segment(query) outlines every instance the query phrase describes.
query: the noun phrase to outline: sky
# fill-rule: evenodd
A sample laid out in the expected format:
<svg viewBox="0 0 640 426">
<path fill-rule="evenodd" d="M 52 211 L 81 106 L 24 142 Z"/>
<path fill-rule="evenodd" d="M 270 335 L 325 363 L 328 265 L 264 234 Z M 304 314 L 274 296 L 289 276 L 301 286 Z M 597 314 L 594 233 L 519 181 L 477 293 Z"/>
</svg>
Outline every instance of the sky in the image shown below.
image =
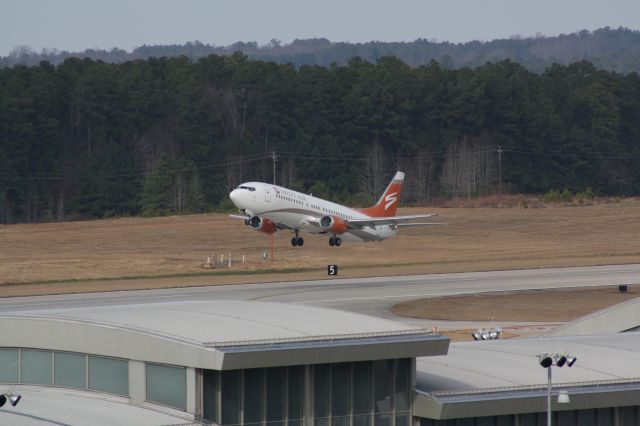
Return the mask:
<svg viewBox="0 0 640 426">
<path fill-rule="evenodd" d="M 607 26 L 614 28 L 622 26 L 640 31 L 640 0 L 371 0 L 78 0 L 2 0 L 0 7 L 0 55 L 5 56 L 15 47 L 27 45 L 37 52 L 44 48 L 77 51 L 93 48 L 109 49 L 116 47 L 130 51 L 140 45 L 177 44 L 198 40 L 206 44 L 226 46 L 238 41 L 256 41 L 260 46 L 275 38 L 287 44 L 296 39 L 323 37 L 333 41 L 360 42 L 373 41 L 412 41 L 419 38 L 441 41 L 462 42 L 477 40 L 485 41 L 519 35 L 526 37 L 541 34 L 552 36 L 584 29 L 591 30 Z"/>
</svg>

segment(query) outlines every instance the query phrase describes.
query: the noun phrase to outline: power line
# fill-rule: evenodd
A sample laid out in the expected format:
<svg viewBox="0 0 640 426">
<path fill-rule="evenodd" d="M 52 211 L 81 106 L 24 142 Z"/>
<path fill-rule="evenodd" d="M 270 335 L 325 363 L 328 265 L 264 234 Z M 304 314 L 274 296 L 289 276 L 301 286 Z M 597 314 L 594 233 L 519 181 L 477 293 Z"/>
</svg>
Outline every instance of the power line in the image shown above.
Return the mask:
<svg viewBox="0 0 640 426">
<path fill-rule="evenodd" d="M 473 150 L 455 151 L 448 150 L 430 152 L 426 155 L 418 156 L 392 156 L 396 160 L 430 160 L 446 158 L 452 158 L 472 154 L 486 154 L 494 152 L 498 153 L 499 168 L 501 169 L 502 153 L 509 154 L 554 158 L 597 159 L 608 159 L 613 160 L 636 159 L 640 158 L 640 154 L 586 154 L 559 152 L 541 152 L 528 150 L 508 149 L 499 146 L 497 152 L 494 148 Z M 275 166 L 278 159 L 287 159 L 307 161 L 358 162 L 364 162 L 368 161 L 364 155 L 342 154 L 325 155 L 321 154 L 277 154 L 273 151 L 269 153 L 258 153 L 247 156 L 242 155 L 229 157 L 223 160 L 202 163 L 176 169 L 181 172 L 212 169 L 220 167 L 242 164 L 269 159 L 273 161 L 273 179 L 275 184 L 276 176 Z M 140 168 L 114 170 L 105 174 L 73 173 L 43 176 L 39 176 L 37 172 L 35 176 L 11 175 L 0 175 L 0 179 L 5 180 L 15 179 L 33 181 L 59 181 L 72 178 L 95 179 L 129 178 L 146 176 L 150 170 Z"/>
</svg>

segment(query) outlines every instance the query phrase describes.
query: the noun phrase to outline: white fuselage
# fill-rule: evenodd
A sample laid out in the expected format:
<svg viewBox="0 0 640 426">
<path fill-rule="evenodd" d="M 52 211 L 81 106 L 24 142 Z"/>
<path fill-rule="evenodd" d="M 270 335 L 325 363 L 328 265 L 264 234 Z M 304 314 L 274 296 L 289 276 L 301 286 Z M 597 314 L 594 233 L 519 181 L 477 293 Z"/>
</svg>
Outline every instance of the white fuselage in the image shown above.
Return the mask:
<svg viewBox="0 0 640 426">
<path fill-rule="evenodd" d="M 294 230 L 300 230 L 317 234 L 328 233 L 318 226 L 319 219 L 325 216 L 330 216 L 346 220 L 353 219 L 365 219 L 370 217 L 358 210 L 278 186 L 259 182 L 247 182 L 230 193 L 231 200 L 237 207 L 247 215 L 258 216 L 265 218 Z M 368 226 L 358 229 L 352 229 L 340 235 L 344 240 L 359 241 L 379 241 L 391 237 L 397 233 L 397 227 L 392 225 L 380 225 L 376 226 Z"/>
</svg>

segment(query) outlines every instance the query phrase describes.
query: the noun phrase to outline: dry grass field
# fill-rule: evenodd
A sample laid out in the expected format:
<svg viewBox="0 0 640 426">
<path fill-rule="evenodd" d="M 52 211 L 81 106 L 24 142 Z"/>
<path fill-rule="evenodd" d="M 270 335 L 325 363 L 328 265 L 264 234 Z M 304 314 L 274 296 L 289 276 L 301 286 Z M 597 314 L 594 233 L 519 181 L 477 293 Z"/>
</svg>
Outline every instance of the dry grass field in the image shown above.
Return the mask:
<svg viewBox="0 0 640 426">
<path fill-rule="evenodd" d="M 593 312 L 636 298 L 640 296 L 640 285 L 630 285 L 627 292 L 621 293 L 616 286 L 593 288 L 506 292 L 419 299 L 401 302 L 391 308 L 391 312 L 403 316 L 436 320 L 441 320 L 445 325 L 448 320 L 463 321 L 496 322 L 497 324 L 509 322 L 560 324 L 571 321 Z M 532 334 L 528 326 L 505 327 L 502 338 L 514 338 Z M 467 341 L 472 340 L 471 332 L 476 330 L 445 330 L 441 333 L 455 341 Z M 537 334 L 534 330 L 533 335 Z"/>
<path fill-rule="evenodd" d="M 396 304 L 391 310 L 395 314 L 411 317 L 441 320 L 470 321 L 527 322 L 543 322 L 559 323 L 568 322 L 604 308 L 636 298 L 640 296 L 640 286 L 634 284 L 624 293 L 619 292 L 616 286 L 596 288 L 507 292 L 495 293 L 486 293 L 474 295 L 441 297 L 407 301 Z"/>
<path fill-rule="evenodd" d="M 448 208 L 402 209 L 398 214 L 411 214 L 425 211 L 437 213 L 448 226 L 407 228 L 394 238 L 380 243 L 345 243 L 339 248 L 328 247 L 327 238 L 305 234 L 304 248 L 290 247 L 290 232 L 279 232 L 274 235 L 275 261 L 263 263 L 261 254 L 269 248 L 270 237 L 247 228 L 239 221 L 222 214 L 213 214 L 156 218 L 130 218 L 90 221 L 0 226 L 0 296 L 23 294 L 28 287 L 38 287 L 37 292 L 61 292 L 87 290 L 119 289 L 177 285 L 210 284 L 288 279 L 311 279 L 326 278 L 326 264 L 338 263 L 341 277 L 416 274 L 627 263 L 640 262 L 640 201 L 634 199 L 615 203 L 575 207 L 517 208 Z M 208 270 L 201 267 L 210 253 L 231 253 L 236 259 L 245 254 L 247 263 L 228 269 Z M 137 278 L 143 276 L 170 276 L 164 279 L 147 280 L 133 279 L 80 283 L 76 281 L 122 278 Z M 50 283 L 34 285 L 29 283 L 45 281 Z M 50 281 L 72 281 L 55 284 Z"/>
</svg>

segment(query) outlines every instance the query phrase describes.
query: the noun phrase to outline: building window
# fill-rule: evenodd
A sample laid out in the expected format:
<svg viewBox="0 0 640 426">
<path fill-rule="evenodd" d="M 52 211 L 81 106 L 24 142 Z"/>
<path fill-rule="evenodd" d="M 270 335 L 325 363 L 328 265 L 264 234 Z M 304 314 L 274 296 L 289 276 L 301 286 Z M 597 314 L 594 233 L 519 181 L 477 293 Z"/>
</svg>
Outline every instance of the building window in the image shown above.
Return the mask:
<svg viewBox="0 0 640 426">
<path fill-rule="evenodd" d="M 411 426 L 411 385 L 412 363 L 410 359 L 391 360 L 250 369 L 218 372 L 210 370 L 203 371 L 203 413 L 205 419 L 224 425 L 303 426 L 305 417 L 305 400 L 309 399 L 313 426 Z"/>
<path fill-rule="evenodd" d="M 367 426 L 371 424 L 371 413 L 373 405 L 372 403 L 371 390 L 373 387 L 372 362 L 357 362 L 353 364 L 353 385 L 352 389 L 353 413 L 353 426 Z"/>
<path fill-rule="evenodd" d="M 52 351 L 32 350 L 21 350 L 21 383 L 30 384 L 52 385 Z"/>
<path fill-rule="evenodd" d="M 294 366 L 288 368 L 288 414 L 289 426 L 301 426 L 303 422 L 304 414 L 305 377 L 305 370 L 304 366 Z"/>
<path fill-rule="evenodd" d="M 222 425 L 235 425 L 240 423 L 241 395 L 241 384 L 242 370 L 232 370 L 230 371 L 224 371 L 221 373 L 222 397 L 221 403 L 222 413 Z"/>
<path fill-rule="evenodd" d="M 218 391 L 220 387 L 219 383 L 220 375 L 218 371 L 208 370 L 203 370 L 203 417 L 214 422 L 219 423 L 219 412 Z"/>
<path fill-rule="evenodd" d="M 397 359 L 395 378 L 395 411 L 408 411 L 410 406 L 411 388 L 410 390 L 411 378 L 411 359 Z M 396 426 L 400 426 L 397 421 L 396 422 Z"/>
<path fill-rule="evenodd" d="M 264 377 L 264 369 L 248 369 L 244 371 L 244 424 L 252 424 L 261 423 L 263 416 L 262 401 L 263 397 Z"/>
<path fill-rule="evenodd" d="M 128 363 L 126 360 L 102 357 L 94 356 L 89 356 L 88 365 L 89 380 L 88 381 L 89 389 L 111 393 L 124 396 L 129 396 Z"/>
<path fill-rule="evenodd" d="M 0 383 L 19 383 L 19 358 L 18 349 L 6 349 L 2 348 L 4 349 L 0 349 Z"/>
<path fill-rule="evenodd" d="M 342 363 L 338 364 L 333 364 L 331 370 L 331 404 L 332 426 L 349 426 L 350 399 L 349 396 L 350 392 L 351 372 L 351 363 Z"/>
<path fill-rule="evenodd" d="M 374 373 L 374 386 L 375 422 L 375 426 L 392 426 L 392 411 L 393 403 L 392 398 L 393 360 L 383 360 L 381 361 L 374 361 L 373 365 Z"/>
<path fill-rule="evenodd" d="M 186 369 L 183 367 L 179 367 L 149 363 L 146 363 L 146 400 L 158 403 L 183 410 L 186 410 Z"/>
<path fill-rule="evenodd" d="M 86 356 L 81 354 L 58 352 L 54 352 L 54 384 L 60 386 L 85 389 L 87 385 L 86 378 Z"/>
<path fill-rule="evenodd" d="M 313 388 L 314 404 L 313 414 L 315 419 L 324 419 L 329 417 L 330 409 L 329 403 L 330 391 L 330 364 L 314 365 L 313 368 Z M 316 425 L 321 424 L 323 425 L 327 423 L 316 420 Z"/>
<path fill-rule="evenodd" d="M 286 367 L 278 367 L 274 368 L 269 368 L 266 370 L 267 376 L 267 392 L 266 411 L 267 423 L 271 426 L 281 426 L 285 418 L 285 394 L 286 374 L 287 370 Z"/>
</svg>

